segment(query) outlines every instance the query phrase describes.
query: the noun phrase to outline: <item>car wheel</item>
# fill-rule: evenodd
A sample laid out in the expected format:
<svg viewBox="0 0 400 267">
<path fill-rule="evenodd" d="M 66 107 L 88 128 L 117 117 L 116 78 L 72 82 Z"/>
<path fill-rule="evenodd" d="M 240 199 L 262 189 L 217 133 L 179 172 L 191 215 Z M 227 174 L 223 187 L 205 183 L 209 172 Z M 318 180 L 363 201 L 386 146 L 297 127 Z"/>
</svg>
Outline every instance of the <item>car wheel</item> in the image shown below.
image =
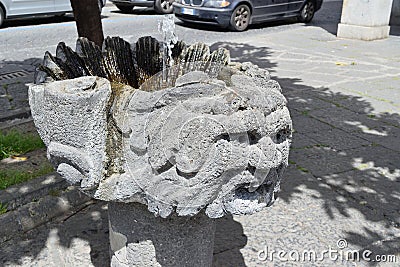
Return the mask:
<svg viewBox="0 0 400 267">
<path fill-rule="evenodd" d="M 157 13 L 162 14 L 168 14 L 172 13 L 173 9 L 173 4 L 174 0 L 155 0 L 154 8 Z"/>
<path fill-rule="evenodd" d="M 132 11 L 134 7 L 135 6 L 127 5 L 129 6 L 125 5 L 116 5 L 117 8 L 121 11 L 125 13 L 128 13 Z"/>
<path fill-rule="evenodd" d="M 2 7 L 0 7 L 0 27 L 1 27 L 4 21 L 5 17 L 5 13 Z"/>
<path fill-rule="evenodd" d="M 251 16 L 251 12 L 249 6 L 245 5 L 239 5 L 239 6 L 235 8 L 232 14 L 229 26 L 231 30 L 238 31 L 243 31 L 247 29 L 249 25 Z"/>
<path fill-rule="evenodd" d="M 299 21 L 305 23 L 309 23 L 312 19 L 315 13 L 315 5 L 313 1 L 308 0 L 304 5 L 300 12 L 300 14 L 298 18 Z"/>
</svg>

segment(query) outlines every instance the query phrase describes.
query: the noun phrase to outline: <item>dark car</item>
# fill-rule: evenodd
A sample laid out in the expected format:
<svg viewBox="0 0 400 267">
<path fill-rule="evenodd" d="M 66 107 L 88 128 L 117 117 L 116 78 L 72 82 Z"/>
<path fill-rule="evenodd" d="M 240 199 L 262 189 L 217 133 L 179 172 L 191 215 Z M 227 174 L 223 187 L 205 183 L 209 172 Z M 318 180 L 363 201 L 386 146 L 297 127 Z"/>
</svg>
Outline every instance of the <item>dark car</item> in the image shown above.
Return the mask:
<svg viewBox="0 0 400 267">
<path fill-rule="evenodd" d="M 250 24 L 252 24 L 292 17 L 297 17 L 299 21 L 307 23 L 311 21 L 316 11 L 319 10 L 322 4 L 322 0 L 178 0 L 173 4 L 175 16 L 184 22 L 212 24 L 224 27 L 228 27 L 232 30 L 237 31 L 243 31 L 247 29 Z"/>
<path fill-rule="evenodd" d="M 157 13 L 164 14 L 172 13 L 173 9 L 172 4 L 175 0 L 111 0 L 112 3 L 116 5 L 117 8 L 123 12 L 129 13 L 135 6 L 144 7 L 154 7 L 154 9 Z"/>
</svg>

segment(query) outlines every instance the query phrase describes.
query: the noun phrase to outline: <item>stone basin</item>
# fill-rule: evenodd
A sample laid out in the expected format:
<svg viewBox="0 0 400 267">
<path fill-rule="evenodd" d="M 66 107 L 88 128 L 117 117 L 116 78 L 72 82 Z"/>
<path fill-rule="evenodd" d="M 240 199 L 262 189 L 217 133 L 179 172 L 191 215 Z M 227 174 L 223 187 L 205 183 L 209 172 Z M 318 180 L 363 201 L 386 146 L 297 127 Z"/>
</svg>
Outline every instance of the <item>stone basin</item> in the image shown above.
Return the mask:
<svg viewBox="0 0 400 267">
<path fill-rule="evenodd" d="M 218 218 L 227 213 L 236 214 L 252 214 L 273 203 L 284 171 L 288 164 L 289 149 L 291 141 L 292 124 L 286 101 L 277 82 L 271 79 L 268 72 L 251 63 L 230 63 L 229 51 L 221 49 L 211 52 L 207 45 L 199 43 L 190 46 L 180 42 L 173 47 L 167 69 L 162 70 L 161 43 L 150 37 L 141 37 L 133 46 L 119 37 L 106 38 L 102 48 L 83 38 L 78 39 L 76 51 L 60 43 L 55 58 L 48 51 L 36 75 L 36 85 L 29 87 L 29 99 L 33 118 L 39 133 L 47 147 L 48 157 L 62 177 L 94 198 L 111 202 L 110 225 L 111 248 L 115 266 L 126 266 L 135 261 L 128 259 L 130 243 L 130 228 L 139 227 L 143 232 L 146 226 L 132 226 L 128 218 L 143 218 L 146 222 L 150 217 L 143 212 L 142 204 L 157 217 L 170 218 L 170 225 L 183 225 L 180 216 L 196 217 L 200 237 L 211 241 L 213 234 L 201 236 L 202 230 L 212 228 L 211 218 Z M 163 228 L 166 221 L 156 219 L 153 224 Z M 145 261 L 151 267 L 155 257 L 154 253 Z M 210 260 L 200 260 L 199 266 L 207 266 Z M 179 261 L 162 266 L 178 266 Z M 146 243 L 146 252 L 153 245 Z M 204 242 L 207 248 L 211 242 Z"/>
</svg>

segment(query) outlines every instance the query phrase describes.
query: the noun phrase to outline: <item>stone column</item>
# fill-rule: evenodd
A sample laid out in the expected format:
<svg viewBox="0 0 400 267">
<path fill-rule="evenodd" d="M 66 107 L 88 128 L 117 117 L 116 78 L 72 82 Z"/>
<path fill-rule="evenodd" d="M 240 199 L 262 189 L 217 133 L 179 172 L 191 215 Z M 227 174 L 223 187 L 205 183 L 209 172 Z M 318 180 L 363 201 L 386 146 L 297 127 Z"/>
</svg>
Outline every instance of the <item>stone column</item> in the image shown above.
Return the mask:
<svg viewBox="0 0 400 267">
<path fill-rule="evenodd" d="M 109 202 L 109 209 L 110 244 L 111 248 L 111 267 L 125 267 L 129 266 L 148 267 L 162 266 L 165 267 L 187 266 L 192 267 L 201 266 L 212 266 L 215 226 L 215 220 L 210 218 L 202 212 L 192 217 L 180 217 L 175 214 L 165 219 L 154 215 L 148 211 L 145 205 L 137 203 L 123 203 Z"/>
<path fill-rule="evenodd" d="M 341 22 L 338 26 L 337 36 L 340 38 L 345 38 L 365 40 L 373 40 L 387 38 L 389 35 L 389 22 L 393 0 L 344 0 L 343 3 Z"/>
</svg>

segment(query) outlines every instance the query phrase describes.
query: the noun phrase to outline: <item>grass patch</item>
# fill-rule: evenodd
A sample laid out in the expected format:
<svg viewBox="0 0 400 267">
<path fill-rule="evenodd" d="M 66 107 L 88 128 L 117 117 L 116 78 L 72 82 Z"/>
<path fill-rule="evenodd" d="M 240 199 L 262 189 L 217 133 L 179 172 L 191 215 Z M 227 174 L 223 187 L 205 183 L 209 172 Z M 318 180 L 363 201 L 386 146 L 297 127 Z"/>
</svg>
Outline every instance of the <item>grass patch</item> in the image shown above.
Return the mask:
<svg viewBox="0 0 400 267">
<path fill-rule="evenodd" d="M 309 111 L 307 110 L 305 110 L 301 112 L 302 115 L 307 116 L 309 115 Z"/>
<path fill-rule="evenodd" d="M 7 204 L 4 204 L 0 202 L 0 215 L 1 215 L 7 212 Z"/>
<path fill-rule="evenodd" d="M 315 147 L 321 147 L 326 148 L 331 147 L 329 145 L 325 144 L 315 144 Z"/>
<path fill-rule="evenodd" d="M 55 197 L 59 197 L 61 194 L 60 190 L 54 189 L 50 189 L 52 190 L 49 190 L 48 194 L 51 196 Z"/>
<path fill-rule="evenodd" d="M 30 172 L 12 169 L 0 170 L 0 190 L 2 190 L 12 185 L 13 185 L 27 181 L 34 178 L 48 174 L 54 171 L 54 170 L 53 166 L 49 163 L 44 163 L 38 170 L 32 171 Z"/>
<path fill-rule="evenodd" d="M 297 169 L 305 173 L 309 173 L 309 170 L 303 167 L 299 166 L 297 166 Z"/>
<path fill-rule="evenodd" d="M 26 153 L 40 148 L 44 148 L 45 146 L 43 142 L 37 134 L 23 134 L 15 130 L 11 130 L 11 131 L 5 134 L 0 132 L 0 160 L 6 158 L 10 157 L 12 155 L 17 155 Z"/>
<path fill-rule="evenodd" d="M 339 108 L 342 108 L 345 107 L 340 104 L 335 102 L 331 102 L 332 104 Z"/>
</svg>

